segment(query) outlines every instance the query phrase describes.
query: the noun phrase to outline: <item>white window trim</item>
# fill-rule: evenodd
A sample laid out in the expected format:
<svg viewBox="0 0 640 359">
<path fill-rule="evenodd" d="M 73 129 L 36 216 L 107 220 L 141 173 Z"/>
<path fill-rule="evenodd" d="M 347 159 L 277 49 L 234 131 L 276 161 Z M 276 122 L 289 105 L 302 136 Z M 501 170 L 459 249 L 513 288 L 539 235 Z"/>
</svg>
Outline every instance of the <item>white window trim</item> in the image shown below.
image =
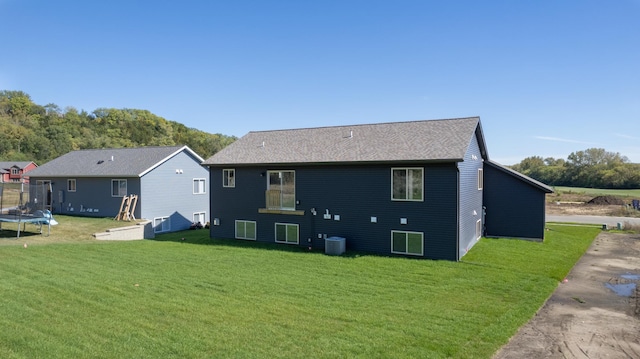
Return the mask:
<svg viewBox="0 0 640 359">
<path fill-rule="evenodd" d="M 202 211 L 198 212 L 194 212 L 192 215 L 192 222 L 195 223 L 196 223 L 196 214 L 199 218 L 201 214 L 204 218 L 205 223 L 201 222 L 201 224 L 204 226 L 206 223 L 206 211 Z"/>
<path fill-rule="evenodd" d="M 111 197 L 124 197 L 127 195 L 128 189 L 128 183 L 127 179 L 112 179 L 111 182 L 111 190 L 110 188 L 111 193 Z M 119 181 L 124 181 L 125 185 L 125 190 L 123 195 L 115 195 L 113 192 L 113 183 L 116 181 L 121 182 Z M 119 188 L 120 188 L 119 184 L 118 187 Z"/>
<path fill-rule="evenodd" d="M 288 223 L 281 223 L 277 222 L 275 223 L 274 224 L 274 238 L 276 243 L 280 243 L 298 245 L 299 243 L 300 237 L 299 230 L 299 226 L 298 224 Z M 283 225 L 289 227 L 290 226 L 296 226 L 297 236 L 296 242 L 284 241 L 279 241 L 277 238 L 277 226 L 279 225 Z M 288 233 L 288 228 L 287 229 L 286 233 Z"/>
<path fill-rule="evenodd" d="M 482 235 L 482 224 L 481 219 L 478 219 L 476 222 L 476 240 L 480 239 Z"/>
<path fill-rule="evenodd" d="M 391 233 L 390 243 L 391 245 L 391 253 L 397 254 L 408 255 L 419 256 L 423 256 L 424 254 L 424 233 L 422 232 L 406 231 L 392 230 Z M 393 241 L 394 233 L 402 233 L 407 235 L 407 242 L 408 242 L 408 234 L 417 234 L 421 235 L 421 252 L 419 253 L 399 252 L 393 250 Z M 408 243 L 407 243 L 406 247 L 408 250 Z"/>
<path fill-rule="evenodd" d="M 484 179 L 483 174 L 483 168 L 478 168 L 478 180 L 477 178 L 478 185 L 478 190 L 483 190 Z"/>
<path fill-rule="evenodd" d="M 166 216 L 162 217 L 155 217 L 154 220 L 153 224 L 154 228 L 154 233 L 163 233 L 168 232 L 171 230 L 171 226 L 170 217 Z M 160 220 L 160 225 L 159 225 L 155 222 L 157 221 Z M 167 227 L 165 230 L 164 226 L 165 227 L 164 223 L 167 223 Z M 160 228 L 158 231 L 158 227 Z"/>
<path fill-rule="evenodd" d="M 410 202 L 424 202 L 425 195 L 424 190 L 425 177 L 424 174 L 424 167 L 395 167 L 391 169 L 391 201 Z M 408 199 L 410 198 L 401 199 L 397 199 L 393 197 L 394 193 L 394 178 L 393 174 L 395 170 L 406 170 L 404 171 L 413 170 L 420 170 L 422 174 L 421 189 L 422 199 Z M 407 197 L 409 193 L 407 189 Z M 408 175 L 407 178 L 408 181 Z"/>
<path fill-rule="evenodd" d="M 255 241 L 256 239 L 257 241 L 257 223 L 256 221 L 244 220 L 235 220 L 234 235 L 236 239 L 251 240 Z M 239 222 L 240 222 L 244 223 L 245 229 L 245 234 L 246 232 L 246 223 L 253 223 L 254 225 L 255 231 L 254 236 L 255 234 L 255 238 L 252 238 L 244 236 L 245 237 L 238 236 L 237 230 L 237 226 Z"/>
<path fill-rule="evenodd" d="M 77 180 L 75 179 L 68 179 L 67 182 L 67 191 L 70 192 L 76 192 L 77 190 Z M 70 185 L 73 181 L 74 186 L 73 184 L 74 190 L 73 188 L 72 190 Z"/>
<path fill-rule="evenodd" d="M 223 169 L 222 174 L 223 172 L 223 181 L 222 183 L 224 188 L 235 188 L 235 169 Z M 234 178 L 233 179 L 232 183 L 230 184 L 229 178 Z M 232 173 L 233 174 L 231 177 L 227 176 Z"/>
<path fill-rule="evenodd" d="M 296 205 L 297 201 L 296 196 L 296 171 L 294 170 L 268 170 L 266 176 L 267 186 L 267 190 L 271 189 L 270 179 L 270 175 L 273 173 L 278 173 L 283 174 L 281 173 L 289 172 L 293 173 L 294 178 L 293 195 L 293 207 L 285 207 L 283 204 L 283 199 L 284 197 L 281 191 L 280 204 L 280 208 L 277 209 L 286 210 L 296 210 Z"/>
<path fill-rule="evenodd" d="M 193 189 L 193 194 L 198 195 L 206 194 L 206 179 L 204 178 L 193 178 L 193 184 L 192 191 Z M 201 182 L 203 183 L 201 189 L 202 187 L 202 192 L 196 192 L 195 190 L 195 186 L 196 180 L 199 184 Z M 200 185 L 198 185 L 198 189 L 200 189 Z"/>
</svg>

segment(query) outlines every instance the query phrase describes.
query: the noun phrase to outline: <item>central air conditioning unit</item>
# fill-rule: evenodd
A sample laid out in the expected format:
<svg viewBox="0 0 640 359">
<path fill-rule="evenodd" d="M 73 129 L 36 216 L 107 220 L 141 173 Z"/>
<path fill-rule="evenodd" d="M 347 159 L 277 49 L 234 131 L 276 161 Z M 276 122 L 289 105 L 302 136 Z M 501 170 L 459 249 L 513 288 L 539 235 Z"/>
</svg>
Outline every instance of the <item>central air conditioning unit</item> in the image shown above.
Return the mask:
<svg viewBox="0 0 640 359">
<path fill-rule="evenodd" d="M 342 237 L 337 237 L 333 236 L 335 237 L 330 237 L 325 239 L 325 254 L 330 255 L 341 255 L 345 252 L 346 248 L 346 239 Z"/>
</svg>

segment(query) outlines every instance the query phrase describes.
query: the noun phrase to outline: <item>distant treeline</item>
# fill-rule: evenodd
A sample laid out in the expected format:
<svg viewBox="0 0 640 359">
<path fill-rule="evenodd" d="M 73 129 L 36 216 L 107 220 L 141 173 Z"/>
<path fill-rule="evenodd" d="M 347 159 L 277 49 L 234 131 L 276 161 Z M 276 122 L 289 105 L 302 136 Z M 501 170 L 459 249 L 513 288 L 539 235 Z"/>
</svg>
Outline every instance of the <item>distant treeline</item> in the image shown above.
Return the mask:
<svg viewBox="0 0 640 359">
<path fill-rule="evenodd" d="M 599 148 L 592 148 L 571 153 L 567 159 L 544 158 L 536 156 L 526 158 L 511 168 L 528 176 L 549 185 L 558 186 L 581 187 L 611 189 L 635 189 L 640 188 L 640 164 L 630 163 L 628 158 L 617 153 L 609 152 Z"/>
<path fill-rule="evenodd" d="M 0 91 L 0 161 L 33 161 L 40 165 L 70 151 L 82 149 L 186 145 L 205 159 L 217 152 L 234 141 L 236 137 L 219 134 L 212 134 L 188 127 L 177 122 L 166 120 L 146 110 L 101 108 L 89 113 L 70 107 L 63 109 L 54 104 L 40 105 L 33 103 L 29 95 L 21 91 L 6 91 Z"/>
</svg>

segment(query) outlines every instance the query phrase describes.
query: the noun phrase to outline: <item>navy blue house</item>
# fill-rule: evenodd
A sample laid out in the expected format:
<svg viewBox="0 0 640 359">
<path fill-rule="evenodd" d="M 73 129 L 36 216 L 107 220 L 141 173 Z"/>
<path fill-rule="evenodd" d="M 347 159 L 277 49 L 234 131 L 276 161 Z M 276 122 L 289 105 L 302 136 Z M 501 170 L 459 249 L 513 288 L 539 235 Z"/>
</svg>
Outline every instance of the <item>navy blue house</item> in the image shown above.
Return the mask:
<svg viewBox="0 0 640 359">
<path fill-rule="evenodd" d="M 211 237 L 273 242 L 322 249 L 328 236 L 346 238 L 346 250 L 434 259 L 460 260 L 484 233 L 485 224 L 490 235 L 542 239 L 544 232 L 544 193 L 552 192 L 550 188 L 489 161 L 479 117 L 468 118 L 253 132 L 247 134 L 204 162 L 210 169 Z M 510 204 L 516 191 L 518 218 L 511 218 L 502 211 L 512 211 Z"/>
<path fill-rule="evenodd" d="M 133 195 L 137 196 L 133 218 L 152 220 L 155 233 L 171 232 L 187 229 L 195 222 L 206 224 L 209 220 L 209 196 L 206 183 L 209 176 L 207 168 L 200 165 L 205 160 L 187 146 L 159 146 L 155 147 L 95 149 L 73 151 L 59 157 L 29 172 L 33 184 L 45 184 L 51 191 L 46 197 L 46 207 L 54 213 L 94 217 L 115 217 L 119 214 L 124 198 Z"/>
</svg>

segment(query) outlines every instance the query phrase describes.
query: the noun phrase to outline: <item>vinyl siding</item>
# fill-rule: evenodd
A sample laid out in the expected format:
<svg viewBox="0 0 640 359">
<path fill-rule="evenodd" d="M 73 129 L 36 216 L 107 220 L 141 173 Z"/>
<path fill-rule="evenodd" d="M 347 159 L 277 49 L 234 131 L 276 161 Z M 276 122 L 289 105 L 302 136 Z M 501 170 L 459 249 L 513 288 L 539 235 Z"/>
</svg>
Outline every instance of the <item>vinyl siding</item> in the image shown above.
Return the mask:
<svg viewBox="0 0 640 359">
<path fill-rule="evenodd" d="M 486 209 L 486 216 L 485 223 L 487 236 L 525 238 L 540 240 L 544 239 L 545 213 L 545 192 L 540 189 L 494 167 L 487 164 L 484 171 L 485 179 L 484 201 Z"/>
<path fill-rule="evenodd" d="M 171 232 L 188 229 L 193 221 L 193 214 L 199 212 L 205 212 L 207 221 L 209 221 L 209 193 L 193 194 L 193 179 L 201 178 L 208 182 L 209 178 L 208 169 L 201 166 L 195 158 L 184 151 L 174 156 L 141 177 L 142 183 L 138 205 L 141 209 L 141 217 L 152 220 L 159 217 L 170 217 Z M 208 184 L 206 188 L 208 192 Z"/>
<path fill-rule="evenodd" d="M 56 177 L 51 178 L 37 177 L 31 177 L 31 184 L 35 185 L 38 180 L 50 180 L 52 183 L 52 211 L 55 213 L 93 217 L 115 217 L 119 211 L 122 201 L 122 197 L 112 197 L 111 193 L 112 188 L 111 179 L 127 179 L 127 193 L 134 194 L 140 193 L 140 181 L 138 177 L 130 178 L 119 177 L 109 178 Z M 67 191 L 67 179 L 76 179 L 76 192 L 71 192 Z M 140 211 L 139 205 L 135 212 L 136 218 L 139 218 Z M 61 203 L 59 191 L 63 192 Z"/>
<path fill-rule="evenodd" d="M 480 152 L 480 148 L 476 137 L 474 134 L 463 161 L 458 164 L 460 176 L 460 198 L 459 215 L 460 223 L 459 246 L 459 258 L 463 257 L 477 241 L 476 230 L 476 225 L 477 221 L 482 219 L 483 191 L 478 189 L 478 169 L 483 168 L 483 160 Z"/>
<path fill-rule="evenodd" d="M 248 220 L 257 222 L 257 241 L 274 242 L 274 222 L 299 224 L 300 246 L 311 246 L 319 249 L 324 248 L 324 237 L 338 236 L 346 238 L 346 246 L 348 250 L 391 255 L 391 230 L 424 232 L 424 258 L 456 260 L 457 256 L 456 230 L 457 204 L 457 170 L 454 163 L 434 165 L 425 163 L 420 165 L 335 165 L 292 167 L 236 167 L 236 188 L 222 188 L 222 167 L 211 167 L 211 198 L 212 218 L 220 218 L 220 226 L 211 226 L 211 236 L 215 238 L 234 238 L 235 220 Z M 270 170 L 295 170 L 297 210 L 305 211 L 303 216 L 284 214 L 268 214 L 258 213 L 258 208 L 265 208 L 266 173 Z M 391 201 L 391 167 L 424 167 L 424 202 Z M 323 219 L 327 209 L 332 219 Z M 407 225 L 399 224 L 402 217 L 407 219 Z M 371 223 L 371 217 L 377 217 L 377 223 Z M 340 221 L 334 219 L 336 215 L 340 215 Z M 315 217 L 311 211 L 312 207 L 316 212 Z"/>
</svg>

